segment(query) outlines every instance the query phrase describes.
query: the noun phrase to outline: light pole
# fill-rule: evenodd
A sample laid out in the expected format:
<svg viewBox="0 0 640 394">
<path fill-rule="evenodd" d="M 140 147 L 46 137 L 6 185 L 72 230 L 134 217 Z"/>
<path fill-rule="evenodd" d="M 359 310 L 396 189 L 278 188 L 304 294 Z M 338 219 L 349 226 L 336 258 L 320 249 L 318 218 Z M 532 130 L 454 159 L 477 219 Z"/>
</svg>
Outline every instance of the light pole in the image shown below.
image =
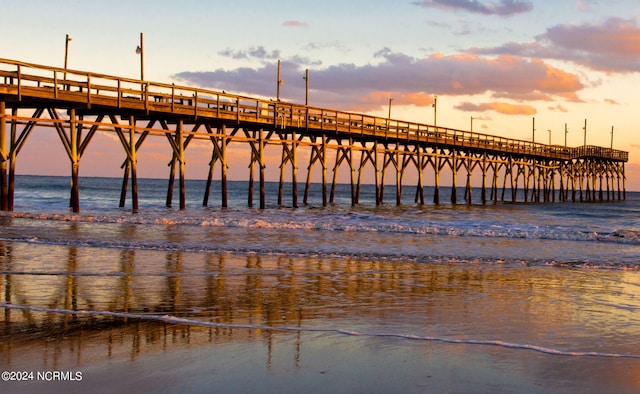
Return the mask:
<svg viewBox="0 0 640 394">
<path fill-rule="evenodd" d="M 535 117 L 533 117 L 532 120 L 532 143 L 535 143 Z"/>
<path fill-rule="evenodd" d="M 138 47 L 136 49 L 136 54 L 140 54 L 140 59 L 141 73 L 140 71 L 141 80 L 144 80 L 144 49 L 143 38 L 143 34 L 141 31 L 140 36 L 140 43 Z"/>
<path fill-rule="evenodd" d="M 280 100 L 280 86 L 284 85 L 284 81 L 281 79 L 280 74 L 280 68 L 281 62 L 278 58 L 277 69 L 277 90 L 276 95 L 278 103 Z"/>
<path fill-rule="evenodd" d="M 389 121 L 391 117 L 391 107 L 393 99 L 394 98 L 389 98 L 388 116 Z"/>
<path fill-rule="evenodd" d="M 309 84 L 309 70 L 307 69 L 306 68 L 305 75 L 303 78 L 305 81 L 305 106 L 308 106 L 308 102 Z"/>
<path fill-rule="evenodd" d="M 65 71 L 67 69 L 68 57 L 69 42 L 73 40 L 72 39 L 69 35 L 70 34 L 66 34 L 65 43 L 65 48 L 64 63 L 64 67 Z"/>
<path fill-rule="evenodd" d="M 547 130 L 549 134 L 549 144 L 547 145 L 551 146 L 551 130 Z"/>
<path fill-rule="evenodd" d="M 470 130 L 472 134 L 473 132 L 473 122 L 474 118 L 472 115 L 470 118 Z"/>
<path fill-rule="evenodd" d="M 585 119 L 583 130 L 584 130 L 584 144 L 582 145 L 586 146 L 587 144 L 587 119 Z"/>
<path fill-rule="evenodd" d="M 64 64 L 64 70 L 65 68 L 64 78 L 62 79 L 66 80 L 67 75 L 66 73 L 68 61 L 68 58 L 69 42 L 73 40 L 72 39 L 69 35 L 70 34 L 66 34 L 65 41 L 65 45 Z"/>
<path fill-rule="evenodd" d="M 565 147 L 567 147 L 567 136 L 568 132 L 567 123 L 565 123 Z"/>
<path fill-rule="evenodd" d="M 613 149 L 613 142 L 614 130 L 614 126 L 612 126 L 611 131 L 611 149 Z"/>
<path fill-rule="evenodd" d="M 434 95 L 434 102 L 432 105 L 432 106 L 434 109 L 434 126 L 437 126 L 437 100 L 438 96 L 436 95 Z"/>
</svg>

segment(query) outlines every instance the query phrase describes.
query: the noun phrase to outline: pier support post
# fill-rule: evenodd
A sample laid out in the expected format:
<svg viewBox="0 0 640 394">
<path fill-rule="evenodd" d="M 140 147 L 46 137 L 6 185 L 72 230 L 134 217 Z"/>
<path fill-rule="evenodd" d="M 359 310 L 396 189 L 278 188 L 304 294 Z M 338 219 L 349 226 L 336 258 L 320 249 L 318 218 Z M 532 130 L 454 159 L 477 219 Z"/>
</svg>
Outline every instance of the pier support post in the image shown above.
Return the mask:
<svg viewBox="0 0 640 394">
<path fill-rule="evenodd" d="M 260 209 L 266 209 L 265 169 L 264 156 L 265 143 L 263 133 L 263 129 L 261 129 L 252 132 L 252 137 L 246 129 L 245 133 L 249 139 L 248 141 L 250 145 L 251 151 L 249 169 L 250 173 L 249 180 L 248 207 L 253 207 L 254 179 L 254 168 L 256 161 L 259 166 L 259 175 L 260 205 Z M 258 146 L 256 147 L 256 141 Z"/>
<path fill-rule="evenodd" d="M 497 204 L 498 200 L 499 177 L 499 173 L 501 166 L 497 161 L 494 163 L 493 170 L 493 175 L 492 182 L 490 199 L 492 200 L 494 204 Z"/>
<path fill-rule="evenodd" d="M 120 196 L 119 207 L 121 208 L 125 207 L 127 191 L 128 187 L 130 168 L 130 163 L 127 159 L 124 165 L 123 178 L 123 179 L 121 187 L 121 192 Z"/>
<path fill-rule="evenodd" d="M 172 155 L 172 158 L 170 164 L 169 162 L 170 170 L 169 178 L 168 182 L 166 202 L 165 206 L 168 208 L 172 207 L 175 178 L 176 156 L 175 151 Z"/>
<path fill-rule="evenodd" d="M 375 153 L 376 155 L 375 144 L 373 149 L 368 149 L 365 144 L 360 151 L 360 164 L 358 170 L 357 181 L 355 195 L 355 203 L 358 204 L 359 203 L 363 171 L 366 166 L 367 162 L 371 163 L 372 167 L 374 167 L 374 173 L 376 177 L 375 182 L 377 191 L 377 172 L 375 167 L 376 165 Z M 378 205 L 377 196 L 376 198 L 376 205 Z"/>
<path fill-rule="evenodd" d="M 456 206 L 457 202 L 457 192 L 456 181 L 457 177 L 458 163 L 457 153 L 454 149 L 452 156 L 452 161 L 451 165 L 452 169 L 452 175 L 451 198 L 451 204 Z"/>
<path fill-rule="evenodd" d="M 336 151 L 336 156 L 335 165 L 333 169 L 333 176 L 332 185 L 331 189 L 329 202 L 332 203 L 334 202 L 338 174 L 338 170 L 342 162 L 346 160 L 350 170 L 351 188 L 351 197 L 352 205 L 355 205 L 355 197 L 354 170 L 352 162 L 352 153 L 351 144 L 352 142 L 350 138 L 348 147 L 341 146 L 341 141 L 338 141 L 339 146 L 340 145 Z"/>
<path fill-rule="evenodd" d="M 423 174 L 425 166 L 423 152 L 420 146 L 416 146 L 417 156 L 417 161 L 416 159 L 418 174 L 418 183 L 416 191 L 415 202 L 420 205 L 424 205 L 424 183 Z"/>
<path fill-rule="evenodd" d="M 327 174 L 326 151 L 326 137 L 324 132 L 321 137 L 322 139 L 321 152 L 321 156 L 320 161 L 321 159 L 322 173 L 322 195 L 323 207 L 326 207 L 328 205 L 327 184 Z"/>
<path fill-rule="evenodd" d="M 471 181 L 472 173 L 474 166 L 471 159 L 471 155 L 469 152 L 465 161 L 465 165 L 467 173 L 465 189 L 465 199 L 468 205 L 472 205 L 472 185 Z"/>
<path fill-rule="evenodd" d="M 575 170 L 576 164 L 574 160 L 571 164 L 570 172 L 571 180 L 571 186 L 572 192 L 571 196 L 572 202 L 576 202 L 576 191 L 577 193 L 576 184 L 576 172 Z"/>
<path fill-rule="evenodd" d="M 618 200 L 622 200 L 622 189 L 620 186 L 620 168 L 617 168 L 616 171 L 616 178 L 618 186 Z"/>
<path fill-rule="evenodd" d="M 133 212 L 137 212 L 139 208 L 138 196 L 137 173 L 137 159 L 136 152 L 135 129 L 135 118 L 131 115 L 129 118 L 129 148 L 130 168 L 131 180 L 132 204 L 132 208 Z"/>
<path fill-rule="evenodd" d="M 209 163 L 209 168 L 203 201 L 203 206 L 208 206 L 210 191 L 212 184 L 214 169 L 216 162 L 220 161 L 221 173 L 221 204 L 224 209 L 228 206 L 227 195 L 227 170 L 228 166 L 226 158 L 226 145 L 227 141 L 226 134 L 226 126 L 221 126 L 223 137 L 217 137 L 212 135 L 213 133 L 212 129 L 209 125 L 205 125 L 207 131 L 210 135 L 210 139 L 213 145 L 211 161 Z"/>
<path fill-rule="evenodd" d="M 348 163 L 350 168 L 351 200 L 351 205 L 354 206 L 356 205 L 356 201 L 355 178 L 355 169 L 353 161 L 353 147 L 354 145 L 353 138 L 349 138 L 349 147 L 347 148 L 349 153 L 349 158 Z"/>
<path fill-rule="evenodd" d="M 266 168 L 264 156 L 265 142 L 262 128 L 259 131 L 259 171 L 260 205 L 260 209 L 266 209 L 266 196 L 265 173 Z"/>
<path fill-rule="evenodd" d="M 185 175 L 185 143 L 183 133 L 184 135 L 184 125 L 183 120 L 179 120 L 178 123 L 176 133 L 177 131 L 178 148 L 179 172 L 180 194 L 180 210 L 186 210 L 186 198 Z"/>
<path fill-rule="evenodd" d="M 297 176 L 297 172 L 298 168 L 297 163 L 297 137 L 294 130 L 292 133 L 291 159 L 292 163 L 292 200 L 294 208 L 298 208 L 298 197 Z"/>
<path fill-rule="evenodd" d="M 9 211 L 8 196 L 7 171 L 7 165 L 8 155 L 6 139 L 6 119 L 5 117 L 6 105 L 4 101 L 0 101 L 0 207 L 2 211 Z"/>
<path fill-rule="evenodd" d="M 227 145 L 226 128 L 223 124 L 222 129 L 223 138 L 222 136 L 221 141 L 221 205 L 224 209 L 228 207 L 228 196 L 227 173 L 228 168 L 227 155 Z"/>
<path fill-rule="evenodd" d="M 481 201 L 483 205 L 486 205 L 487 201 L 486 192 L 486 188 L 487 166 L 487 154 L 485 153 L 483 154 L 482 165 L 482 175 L 481 196 Z"/>
<path fill-rule="evenodd" d="M 400 149 L 399 144 L 396 144 L 395 160 L 396 176 L 396 205 L 399 206 L 401 205 L 402 193 L 402 175 L 404 170 L 404 166 L 400 159 Z"/>
<path fill-rule="evenodd" d="M 79 141 L 81 137 L 78 128 L 75 109 L 71 108 L 69 111 L 70 132 L 69 136 L 71 167 L 72 172 L 71 177 L 71 187 L 70 206 L 75 214 L 79 211 L 80 206 L 79 201 L 79 154 L 78 149 Z"/>
<path fill-rule="evenodd" d="M 18 109 L 13 107 L 12 112 L 13 118 L 11 122 L 11 144 L 9 150 L 9 165 L 7 199 L 8 207 L 8 211 L 14 211 L 15 178 L 15 169 L 17 157 L 17 154 L 20 148 L 18 141 L 17 130 L 17 120 L 15 119 L 18 115 Z M 34 127 L 27 127 L 20 139 L 23 144 L 27 136 Z"/>
<path fill-rule="evenodd" d="M 313 143 L 310 155 L 309 164 L 307 168 L 307 176 L 303 199 L 303 203 L 307 205 L 311 185 L 312 171 L 316 162 L 319 161 L 322 167 L 322 196 L 323 206 L 327 206 L 326 172 L 326 162 L 325 160 L 326 146 L 325 142 L 326 138 L 324 134 L 320 136 L 321 140 L 320 146 L 317 143 L 317 138 L 314 136 L 310 137 Z"/>
<path fill-rule="evenodd" d="M 381 177 L 378 156 L 378 142 L 374 140 L 373 152 L 372 152 L 374 164 L 375 189 L 376 206 L 382 205 L 381 194 L 380 196 L 381 191 L 381 187 L 380 178 Z"/>
<path fill-rule="evenodd" d="M 516 178 L 514 178 L 513 173 L 513 166 L 514 168 L 513 158 L 510 158 L 510 160 L 509 167 L 510 167 L 509 171 L 511 186 L 511 201 L 516 203 L 517 199 L 517 189 L 518 185 L 517 180 L 517 171 L 516 174 Z"/>
<path fill-rule="evenodd" d="M 292 167 L 292 204 L 294 208 L 298 207 L 297 173 L 297 162 L 296 151 L 297 143 L 295 131 L 292 131 L 290 145 L 287 139 L 287 134 L 283 132 L 279 134 L 280 138 L 282 141 L 282 156 L 280 168 L 280 176 L 278 198 L 278 205 L 282 206 L 283 202 L 284 180 L 285 176 L 284 173 L 287 162 L 290 162 Z"/>
<path fill-rule="evenodd" d="M 377 199 L 379 202 L 379 204 L 383 204 L 384 202 L 385 183 L 387 160 L 388 151 L 388 147 L 385 143 L 384 145 L 384 149 L 383 156 L 382 167 L 380 171 L 380 186 L 378 191 Z"/>
<path fill-rule="evenodd" d="M 565 170 L 563 161 L 559 161 L 558 163 L 559 167 L 558 166 L 559 176 L 559 199 L 561 202 L 565 202 L 566 200 L 564 182 Z"/>
<path fill-rule="evenodd" d="M 626 182 L 625 167 L 625 163 L 622 163 L 622 168 L 623 186 L 623 200 L 626 200 Z"/>
<path fill-rule="evenodd" d="M 285 177 L 284 173 L 286 165 L 287 157 L 287 151 L 288 147 L 286 146 L 286 142 L 283 142 L 282 157 L 281 156 L 280 173 L 278 193 L 278 199 L 277 203 L 279 207 L 282 207 L 283 202 L 284 184 L 284 177 Z"/>
<path fill-rule="evenodd" d="M 130 142 L 128 142 L 120 127 L 116 126 L 114 129 L 118 135 L 127 154 L 127 158 L 120 168 L 124 168 L 119 207 L 121 208 L 125 207 L 129 177 L 131 170 L 131 153 Z M 135 141 L 135 150 L 137 151 L 146 137 L 150 133 L 146 130 L 145 130 L 137 141 Z M 114 115 L 110 115 L 111 122 L 115 125 L 119 124 L 118 123 Z M 151 129 L 155 122 L 151 120 L 145 129 Z M 136 191 L 137 189 L 137 181 L 136 183 Z M 165 127 L 166 124 L 162 123 Z"/>
<path fill-rule="evenodd" d="M 436 205 L 440 205 L 440 188 L 439 190 L 440 182 L 440 172 L 442 168 L 440 155 L 436 150 L 436 155 L 434 158 L 434 192 L 433 203 Z"/>
</svg>

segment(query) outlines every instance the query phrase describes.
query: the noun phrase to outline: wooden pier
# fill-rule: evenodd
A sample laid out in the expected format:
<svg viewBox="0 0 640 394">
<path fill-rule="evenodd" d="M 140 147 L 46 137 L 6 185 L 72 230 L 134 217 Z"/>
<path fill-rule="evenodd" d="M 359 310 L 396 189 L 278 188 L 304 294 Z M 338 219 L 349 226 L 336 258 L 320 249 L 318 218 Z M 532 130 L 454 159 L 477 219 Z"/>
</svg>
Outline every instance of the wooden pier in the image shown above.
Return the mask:
<svg viewBox="0 0 640 394">
<path fill-rule="evenodd" d="M 166 205 L 172 205 L 175 178 L 178 171 L 180 210 L 186 207 L 185 174 L 185 151 L 193 139 L 211 141 L 211 160 L 203 204 L 208 205 L 215 165 L 220 167 L 221 205 L 227 207 L 227 170 L 232 164 L 226 155 L 229 144 L 243 144 L 250 153 L 248 205 L 253 206 L 255 171 L 259 179 L 259 207 L 265 209 L 265 151 L 269 145 L 281 148 L 279 204 L 283 204 L 285 172 L 289 167 L 293 207 L 299 206 L 298 183 L 298 151 L 305 148 L 309 154 L 303 200 L 307 204 L 313 168 L 321 171 L 323 205 L 333 202 L 339 169 L 346 166 L 350 172 L 351 200 L 354 205 L 359 203 L 360 187 L 363 182 L 376 184 L 376 204 L 383 204 L 387 172 L 394 174 L 396 203 L 400 205 L 405 173 L 409 167 L 417 171 L 415 203 L 424 204 L 424 179 L 426 170 L 433 171 L 435 183 L 434 204 L 441 204 L 440 187 L 442 174 L 451 174 L 451 204 L 458 204 L 457 179 L 466 175 L 464 201 L 472 204 L 472 177 L 481 178 L 481 202 L 516 201 L 519 187 L 524 190 L 524 202 L 624 200 L 626 196 L 625 164 L 628 160 L 628 152 L 595 146 L 568 147 L 530 142 L 424 124 L 214 91 L 0 59 L 0 196 L 2 211 L 13 211 L 15 166 L 20 151 L 32 133 L 42 127 L 55 128 L 68 155 L 71 166 L 71 184 L 70 207 L 77 213 L 80 208 L 79 175 L 81 157 L 97 131 L 114 132 L 123 146 L 124 171 L 120 206 L 125 205 L 129 184 L 133 211 L 138 209 L 137 170 L 137 152 L 147 138 L 165 136 L 172 152 Z M 366 171 L 375 174 L 372 179 L 362 179 Z M 330 182 L 328 171 L 330 165 L 332 170 Z"/>
</svg>

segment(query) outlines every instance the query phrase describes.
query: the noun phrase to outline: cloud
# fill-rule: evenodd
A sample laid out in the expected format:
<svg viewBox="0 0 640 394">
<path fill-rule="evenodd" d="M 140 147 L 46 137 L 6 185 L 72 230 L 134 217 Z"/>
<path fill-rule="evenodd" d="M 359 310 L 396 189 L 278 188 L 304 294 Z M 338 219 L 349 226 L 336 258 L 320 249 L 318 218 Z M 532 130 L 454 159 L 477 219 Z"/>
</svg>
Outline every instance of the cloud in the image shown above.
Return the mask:
<svg viewBox="0 0 640 394">
<path fill-rule="evenodd" d="M 485 58 L 474 55 L 444 55 L 438 54 L 418 58 L 384 49 L 374 54 L 375 64 L 358 65 L 345 63 L 310 70 L 310 105 L 347 110 L 367 111 L 381 108 L 388 104 L 388 98 L 393 96 L 395 104 L 424 106 L 431 104 L 433 94 L 456 96 L 491 94 L 497 97 L 526 100 L 533 99 L 553 100 L 553 96 L 574 99 L 583 86 L 578 76 L 556 68 L 538 59 L 529 60 L 521 57 L 501 55 L 494 58 Z M 204 72 L 185 71 L 175 75 L 175 79 L 199 86 L 273 97 L 275 92 L 276 67 L 273 61 L 267 61 L 257 68 L 244 67 L 231 70 L 219 70 Z M 281 76 L 285 83 L 281 90 L 281 98 L 303 102 L 305 85 L 302 76 L 309 63 L 303 63 L 304 59 L 293 58 L 282 61 Z"/>
<path fill-rule="evenodd" d="M 533 9 L 533 5 L 530 1 L 508 0 L 501 0 L 497 2 L 483 2 L 476 0 L 421 0 L 413 3 L 416 5 L 426 8 L 438 8 L 448 10 L 460 10 L 487 15 L 492 15 L 509 16 L 520 13 L 528 12 Z"/>
<path fill-rule="evenodd" d="M 282 23 L 282 25 L 286 27 L 308 27 L 308 23 L 300 21 L 292 20 L 288 20 Z"/>
<path fill-rule="evenodd" d="M 583 12 L 590 11 L 591 9 L 591 5 L 586 1 L 582 0 L 578 0 L 576 3 L 576 9 L 579 11 Z"/>
<path fill-rule="evenodd" d="M 344 42 L 336 41 L 331 42 L 311 42 L 305 45 L 304 49 L 313 51 L 314 50 L 333 49 L 344 52 L 348 52 L 348 48 Z"/>
<path fill-rule="evenodd" d="M 620 103 L 612 99 L 605 99 L 604 102 L 613 105 L 620 105 Z"/>
<path fill-rule="evenodd" d="M 640 71 L 640 26 L 636 19 L 611 18 L 600 24 L 587 24 L 577 25 L 569 24 L 557 25 L 550 28 L 543 34 L 537 37 L 535 42 L 525 43 L 510 42 L 501 46 L 490 48 L 473 48 L 469 52 L 481 55 L 492 55 L 507 54 L 535 58 L 549 58 L 569 61 L 583 65 L 594 70 L 603 71 L 608 73 L 619 72 L 623 73 Z"/>
<path fill-rule="evenodd" d="M 519 105 L 502 102 L 496 102 L 477 104 L 469 102 L 465 102 L 455 107 L 459 110 L 469 112 L 481 112 L 492 111 L 506 115 L 534 115 L 538 112 L 534 107 L 527 105 Z"/>
<path fill-rule="evenodd" d="M 268 52 L 262 45 L 257 47 L 252 47 L 247 50 L 233 50 L 229 48 L 217 53 L 226 57 L 230 57 L 234 59 L 247 59 L 251 58 L 264 59 L 278 59 L 281 55 L 280 51 L 276 50 Z"/>
<path fill-rule="evenodd" d="M 561 111 L 559 112 L 567 113 L 568 111 L 568 109 L 563 106 L 558 104 L 559 105 L 547 107 L 551 111 Z"/>
</svg>

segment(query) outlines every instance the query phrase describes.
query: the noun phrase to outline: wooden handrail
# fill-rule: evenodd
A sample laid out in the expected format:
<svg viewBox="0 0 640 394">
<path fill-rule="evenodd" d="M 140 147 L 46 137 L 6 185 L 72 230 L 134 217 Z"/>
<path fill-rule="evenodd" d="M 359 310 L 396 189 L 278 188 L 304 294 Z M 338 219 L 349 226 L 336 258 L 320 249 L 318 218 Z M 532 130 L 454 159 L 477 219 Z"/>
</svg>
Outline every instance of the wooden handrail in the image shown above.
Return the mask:
<svg viewBox="0 0 640 394">
<path fill-rule="evenodd" d="M 379 138 L 413 141 L 423 141 L 458 147 L 505 152 L 567 160 L 585 157 L 597 157 L 628 162 L 628 152 L 601 147 L 587 146 L 570 148 L 496 136 L 492 135 L 393 119 L 382 118 L 366 114 L 342 111 L 284 102 L 275 103 L 269 100 L 205 89 L 119 77 L 97 73 L 52 67 L 0 58 L 0 77 L 4 77 L 4 86 L 17 86 L 18 101 L 22 100 L 25 88 L 53 89 L 53 99 L 60 99 L 61 93 L 76 94 L 82 91 L 85 102 L 90 106 L 97 98 L 116 98 L 118 108 L 123 106 L 122 99 L 140 99 L 143 110 L 148 111 L 152 104 L 164 105 L 173 112 L 204 116 L 204 108 L 215 109 L 215 117 L 232 115 L 237 122 L 246 121 L 292 127 L 323 130 L 373 136 Z M 7 66 L 16 67 L 15 71 L 6 70 Z M 61 73 L 65 76 L 61 81 L 57 75 Z"/>
</svg>

